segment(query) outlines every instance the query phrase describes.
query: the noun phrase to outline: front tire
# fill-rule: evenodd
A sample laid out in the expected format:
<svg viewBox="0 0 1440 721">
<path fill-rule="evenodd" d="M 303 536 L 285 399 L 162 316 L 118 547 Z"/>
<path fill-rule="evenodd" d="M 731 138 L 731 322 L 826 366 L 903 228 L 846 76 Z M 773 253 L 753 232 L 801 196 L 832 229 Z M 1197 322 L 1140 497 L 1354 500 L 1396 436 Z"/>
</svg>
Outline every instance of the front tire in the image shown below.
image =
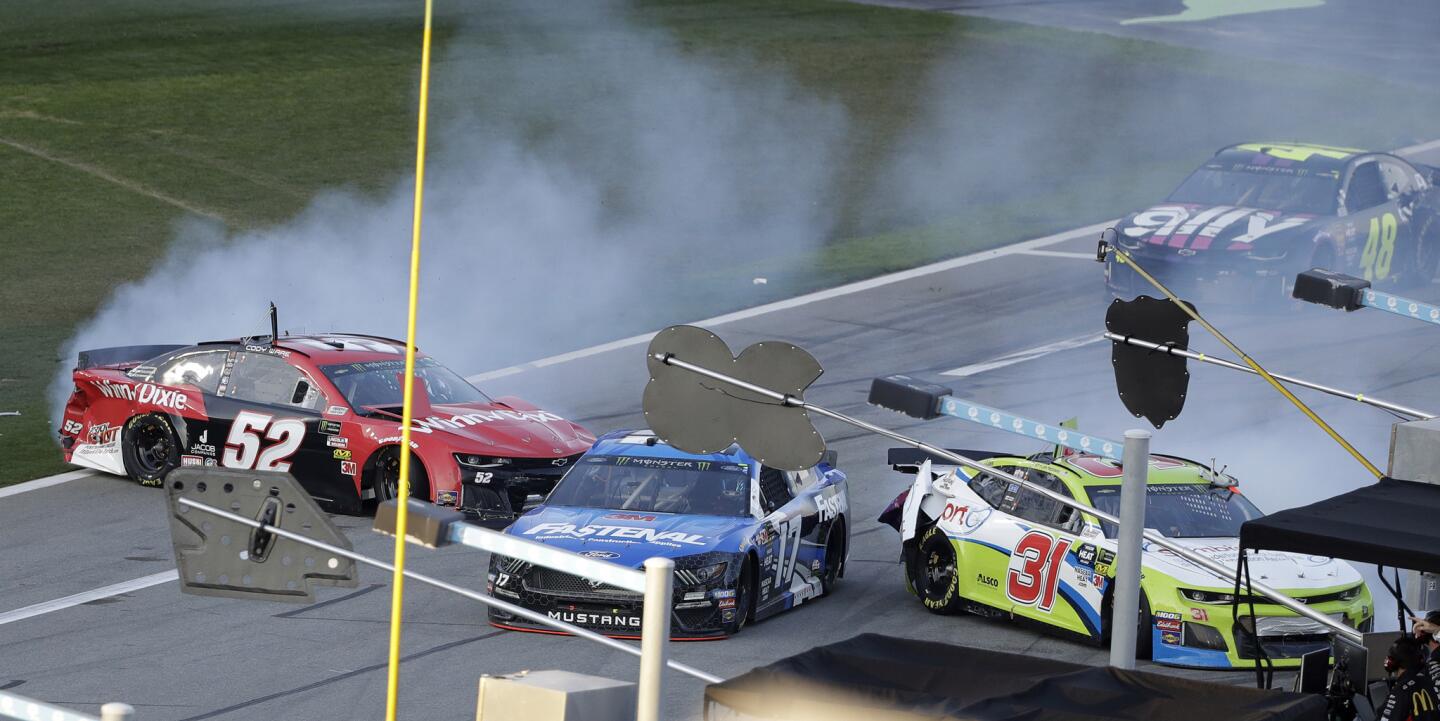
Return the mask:
<svg viewBox="0 0 1440 721">
<path fill-rule="evenodd" d="M 370 463 L 367 471 L 370 486 L 374 492 L 377 504 L 394 499 L 398 496 L 399 480 L 400 453 L 397 446 L 389 446 L 377 452 Z M 410 497 L 428 501 L 431 500 L 428 479 L 423 466 L 413 452 L 410 457 Z"/>
<path fill-rule="evenodd" d="M 821 578 L 822 588 L 821 595 L 829 595 L 837 585 L 840 577 L 843 573 L 843 567 L 845 559 L 845 532 L 846 528 L 843 520 L 837 520 L 832 526 L 828 534 L 824 555 L 824 568 Z"/>
<path fill-rule="evenodd" d="M 735 589 L 735 618 L 730 622 L 724 624 L 723 629 L 727 636 L 736 634 L 742 630 L 753 617 L 756 593 L 756 580 L 758 576 L 756 572 L 754 558 L 747 556 Z"/>
<path fill-rule="evenodd" d="M 122 445 L 122 460 L 128 476 L 142 486 L 157 487 L 163 485 L 165 476 L 179 465 L 180 443 L 178 436 L 167 419 L 154 415 L 133 416 L 124 427 Z"/>
<path fill-rule="evenodd" d="M 959 593 L 960 571 L 953 543 L 937 525 L 933 525 L 922 535 L 917 555 L 912 584 L 923 605 L 934 614 L 952 614 L 961 612 L 963 601 Z"/>
</svg>

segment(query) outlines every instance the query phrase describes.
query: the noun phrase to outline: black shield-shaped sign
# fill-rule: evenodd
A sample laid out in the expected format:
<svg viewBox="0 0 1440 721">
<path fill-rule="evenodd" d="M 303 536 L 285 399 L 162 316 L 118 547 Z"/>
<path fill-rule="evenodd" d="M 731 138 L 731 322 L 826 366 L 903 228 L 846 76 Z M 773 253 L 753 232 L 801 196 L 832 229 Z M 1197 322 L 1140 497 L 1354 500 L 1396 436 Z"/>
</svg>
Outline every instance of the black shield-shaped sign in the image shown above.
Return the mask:
<svg viewBox="0 0 1440 721">
<path fill-rule="evenodd" d="M 1184 357 L 1112 341 L 1112 359 L 1118 395 L 1128 411 L 1137 417 L 1144 417 L 1158 429 L 1166 422 L 1177 417 L 1183 408 L 1187 390 L 1189 376 Z M 1188 349 L 1188 324 L 1191 319 L 1183 310 L 1170 301 L 1142 295 L 1132 301 L 1114 300 L 1107 311 L 1106 328 L 1113 333 L 1179 349 Z"/>
</svg>

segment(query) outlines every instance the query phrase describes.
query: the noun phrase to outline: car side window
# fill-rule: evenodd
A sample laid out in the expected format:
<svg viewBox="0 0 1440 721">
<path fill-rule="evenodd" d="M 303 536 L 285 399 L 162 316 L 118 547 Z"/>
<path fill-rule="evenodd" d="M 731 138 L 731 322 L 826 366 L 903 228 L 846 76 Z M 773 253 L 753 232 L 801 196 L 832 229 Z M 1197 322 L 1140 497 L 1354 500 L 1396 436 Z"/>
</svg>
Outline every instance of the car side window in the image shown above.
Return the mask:
<svg viewBox="0 0 1440 721">
<path fill-rule="evenodd" d="M 1381 204 L 1389 200 L 1381 177 L 1379 162 L 1371 160 L 1362 163 L 1354 169 L 1346 190 L 1346 208 L 1352 212 L 1358 212 Z"/>
<path fill-rule="evenodd" d="M 318 411 L 325 404 L 325 398 L 304 373 L 281 358 L 261 353 L 242 352 L 237 354 L 236 361 L 230 373 L 228 386 L 223 394 L 227 397 L 250 402 Z"/>
<path fill-rule="evenodd" d="M 1022 486 L 1015 494 L 1016 499 L 1011 513 L 1020 518 L 1062 529 L 1069 530 L 1073 527 L 1078 530 L 1080 519 L 1073 509 L 1052 498 Z M 1024 476 L 1025 480 L 1047 489 L 1067 496 L 1071 495 L 1061 480 L 1053 474 L 1036 469 L 1027 469 Z"/>
<path fill-rule="evenodd" d="M 761 507 L 765 515 L 773 512 L 787 503 L 794 497 L 786 472 L 768 467 L 762 467 L 759 479 Z"/>
<path fill-rule="evenodd" d="M 1385 191 L 1390 199 L 1394 199 L 1398 197 L 1409 193 L 1415 190 L 1415 180 L 1413 172 L 1401 164 L 1391 160 L 1381 160 L 1380 169 Z"/>
<path fill-rule="evenodd" d="M 1002 505 L 1009 482 L 989 473 L 979 472 L 971 480 L 969 484 L 971 489 L 992 507 L 998 508 Z"/>
<path fill-rule="evenodd" d="M 193 386 L 208 394 L 216 394 L 223 372 L 225 359 L 229 352 L 224 350 L 191 353 L 174 357 L 161 364 L 155 375 L 158 383 L 170 386 Z"/>
</svg>

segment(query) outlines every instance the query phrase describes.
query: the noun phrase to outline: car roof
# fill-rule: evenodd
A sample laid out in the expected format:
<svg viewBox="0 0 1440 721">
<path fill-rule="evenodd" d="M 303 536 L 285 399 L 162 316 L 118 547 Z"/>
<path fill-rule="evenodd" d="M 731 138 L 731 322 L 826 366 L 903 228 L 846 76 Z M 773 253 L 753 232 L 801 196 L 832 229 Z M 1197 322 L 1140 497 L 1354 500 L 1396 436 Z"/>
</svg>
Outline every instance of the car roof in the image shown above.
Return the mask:
<svg viewBox="0 0 1440 721">
<path fill-rule="evenodd" d="M 1023 457 L 997 457 L 989 459 L 988 463 L 1001 464 L 1022 461 L 1031 464 L 1058 466 L 1076 477 L 1083 486 L 1121 485 L 1123 476 L 1118 462 L 1093 454 L 1076 454 L 1052 459 L 1046 454 L 1041 456 Z M 1184 484 L 1209 485 L 1211 476 L 1208 466 L 1195 461 L 1165 454 L 1152 454 L 1150 467 L 1147 474 L 1147 484 Z"/>
<path fill-rule="evenodd" d="M 706 460 L 719 463 L 730 463 L 751 465 L 757 462 L 737 445 L 733 444 L 725 450 L 717 453 L 691 453 L 667 444 L 651 431 L 643 430 L 619 430 L 601 435 L 591 449 L 588 454 L 639 457 L 697 460 Z"/>
<path fill-rule="evenodd" d="M 202 342 L 197 346 L 230 345 L 278 349 L 308 357 L 316 364 L 322 365 L 390 360 L 403 360 L 405 352 L 405 343 L 399 340 L 378 336 L 350 333 L 326 333 L 322 334 L 284 335 L 272 344 L 268 336 L 250 337 Z M 416 349 L 417 358 L 426 357 Z"/>
<path fill-rule="evenodd" d="M 1228 146 L 1219 150 L 1211 160 L 1206 163 L 1207 168 L 1273 173 L 1297 173 L 1302 170 L 1309 174 L 1337 177 L 1349 162 L 1356 157 L 1370 152 L 1360 149 L 1292 142 L 1254 142 Z"/>
</svg>

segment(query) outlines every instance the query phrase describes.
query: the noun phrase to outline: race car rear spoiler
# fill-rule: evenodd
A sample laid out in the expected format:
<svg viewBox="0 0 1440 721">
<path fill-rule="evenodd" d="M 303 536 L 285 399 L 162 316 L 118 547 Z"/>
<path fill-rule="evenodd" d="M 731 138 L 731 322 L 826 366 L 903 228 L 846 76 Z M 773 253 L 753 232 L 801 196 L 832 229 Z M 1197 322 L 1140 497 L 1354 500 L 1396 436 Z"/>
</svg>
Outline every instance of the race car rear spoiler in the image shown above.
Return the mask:
<svg viewBox="0 0 1440 721">
<path fill-rule="evenodd" d="M 894 470 L 905 473 L 917 473 L 921 464 L 928 460 L 938 465 L 953 466 L 954 462 L 949 460 L 912 447 L 898 447 L 889 449 L 888 454 L 888 462 Z M 1019 457 L 1012 453 L 993 451 L 953 449 L 946 449 L 951 452 L 977 461 L 998 457 Z"/>
<path fill-rule="evenodd" d="M 83 350 L 79 352 L 76 370 L 82 370 L 97 367 L 140 363 L 166 353 L 186 347 L 185 345 L 137 345 Z"/>
</svg>

